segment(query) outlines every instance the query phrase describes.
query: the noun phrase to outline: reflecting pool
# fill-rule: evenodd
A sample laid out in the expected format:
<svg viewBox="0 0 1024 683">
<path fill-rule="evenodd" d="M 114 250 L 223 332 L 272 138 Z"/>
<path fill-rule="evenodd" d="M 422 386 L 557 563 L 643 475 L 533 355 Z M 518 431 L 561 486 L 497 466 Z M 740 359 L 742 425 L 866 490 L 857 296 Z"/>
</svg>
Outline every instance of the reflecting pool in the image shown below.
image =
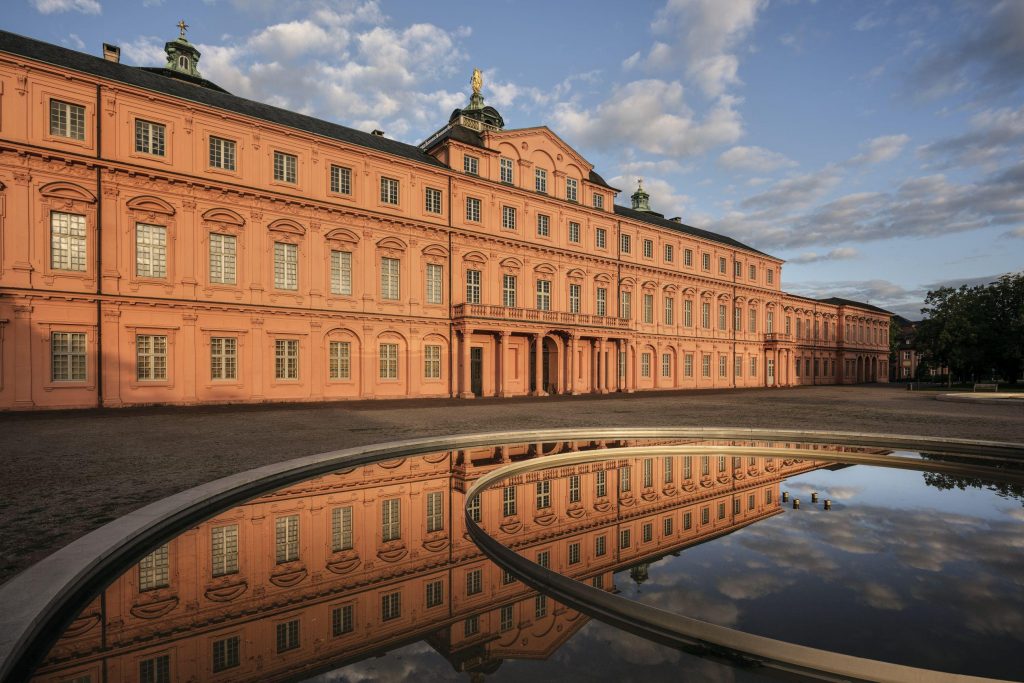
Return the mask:
<svg viewBox="0 0 1024 683">
<path fill-rule="evenodd" d="M 34 674 L 35 681 L 317 681 L 502 679 L 776 681 L 770 671 L 659 644 L 589 617 L 585 610 L 558 601 L 489 560 L 469 535 L 469 521 L 524 558 L 607 593 L 644 605 L 769 638 L 874 659 L 951 672 L 1021 680 L 1024 629 L 1024 497 L 1019 483 L 993 482 L 955 472 L 893 469 L 857 459 L 893 455 L 879 448 L 781 443 L 630 440 L 511 444 L 406 457 L 339 470 L 261 495 L 145 549 L 70 621 Z M 480 477 L 529 460 L 540 467 L 496 481 L 471 500 L 466 495 Z M 901 451 L 898 455 L 938 469 L 951 460 Z M 577 452 L 592 460 L 543 465 L 547 457 Z"/>
</svg>

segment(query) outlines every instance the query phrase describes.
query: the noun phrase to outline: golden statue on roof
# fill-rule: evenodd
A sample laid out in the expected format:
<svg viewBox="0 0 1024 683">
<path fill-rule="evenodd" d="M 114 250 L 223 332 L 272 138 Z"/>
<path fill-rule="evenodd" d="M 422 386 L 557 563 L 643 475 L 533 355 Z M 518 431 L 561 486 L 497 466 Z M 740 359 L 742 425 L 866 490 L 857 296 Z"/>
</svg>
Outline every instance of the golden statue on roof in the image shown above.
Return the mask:
<svg viewBox="0 0 1024 683">
<path fill-rule="evenodd" d="M 178 22 L 177 26 L 180 31 L 180 38 L 185 38 L 185 34 L 189 27 L 189 26 L 183 19 Z"/>
<path fill-rule="evenodd" d="M 471 81 L 471 85 L 473 94 L 480 94 L 482 88 L 483 80 L 482 73 L 479 68 L 474 68 L 472 75 Z"/>
</svg>

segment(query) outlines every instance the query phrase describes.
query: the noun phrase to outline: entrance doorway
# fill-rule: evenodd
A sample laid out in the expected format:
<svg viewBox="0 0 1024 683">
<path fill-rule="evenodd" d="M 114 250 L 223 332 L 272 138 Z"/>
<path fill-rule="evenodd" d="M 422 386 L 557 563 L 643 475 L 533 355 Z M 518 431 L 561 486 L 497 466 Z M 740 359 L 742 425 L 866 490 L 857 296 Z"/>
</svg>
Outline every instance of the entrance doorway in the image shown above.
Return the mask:
<svg viewBox="0 0 1024 683">
<path fill-rule="evenodd" d="M 483 351 L 482 347 L 471 347 L 470 352 L 471 386 L 471 391 L 475 397 L 481 397 L 483 393 L 482 389 L 483 379 Z"/>
<path fill-rule="evenodd" d="M 775 386 L 775 363 L 774 359 L 769 358 L 766 363 L 767 381 L 768 386 Z"/>
</svg>

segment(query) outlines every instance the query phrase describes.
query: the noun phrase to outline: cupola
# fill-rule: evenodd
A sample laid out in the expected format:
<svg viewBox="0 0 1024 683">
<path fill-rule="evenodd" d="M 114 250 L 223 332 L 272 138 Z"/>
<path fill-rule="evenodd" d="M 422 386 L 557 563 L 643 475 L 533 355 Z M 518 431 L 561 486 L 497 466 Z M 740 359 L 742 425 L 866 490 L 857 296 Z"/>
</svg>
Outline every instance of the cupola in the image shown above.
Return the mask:
<svg viewBox="0 0 1024 683">
<path fill-rule="evenodd" d="M 459 122 L 465 125 L 465 118 L 483 125 L 469 125 L 475 129 L 479 130 L 486 129 L 495 129 L 500 130 L 504 128 L 504 121 L 499 112 L 493 107 L 485 105 L 482 93 L 483 77 L 480 69 L 475 68 L 470 81 L 472 92 L 469 104 L 464 108 L 454 110 L 448 122 L 452 123 Z"/>
<path fill-rule="evenodd" d="M 650 195 L 642 188 L 642 178 L 638 178 L 638 189 L 631 195 L 632 207 L 635 210 L 650 213 L 654 213 L 650 207 L 649 201 Z"/>
<path fill-rule="evenodd" d="M 179 36 L 174 40 L 165 43 L 165 52 L 167 56 L 167 62 L 165 69 L 196 78 L 202 78 L 197 67 L 201 54 L 196 47 L 187 41 L 185 34 L 189 26 L 182 20 L 178 22 Z"/>
</svg>

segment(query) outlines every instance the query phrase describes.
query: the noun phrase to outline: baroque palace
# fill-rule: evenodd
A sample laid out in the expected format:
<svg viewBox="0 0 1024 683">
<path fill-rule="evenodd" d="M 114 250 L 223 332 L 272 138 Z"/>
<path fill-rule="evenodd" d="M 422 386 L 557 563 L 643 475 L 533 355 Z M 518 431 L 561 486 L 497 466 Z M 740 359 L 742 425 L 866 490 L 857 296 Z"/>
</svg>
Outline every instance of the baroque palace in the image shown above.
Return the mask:
<svg viewBox="0 0 1024 683">
<path fill-rule="evenodd" d="M 782 261 L 725 236 L 688 226 L 654 211 L 641 185 L 631 196 L 631 209 L 615 204 L 617 194 L 583 157 L 545 126 L 507 130 L 499 113 L 484 103 L 479 72 L 474 72 L 472 100 L 424 143 L 414 146 L 233 96 L 199 75 L 200 53 L 182 34 L 166 44 L 167 65 L 150 68 L 119 64 L 119 48 L 105 44 L 102 59 L 0 30 L 0 410 L 176 403 L 299 401 L 394 397 L 460 397 L 871 382 L 888 380 L 889 312 L 844 299 L 812 300 L 780 291 Z"/>
</svg>

